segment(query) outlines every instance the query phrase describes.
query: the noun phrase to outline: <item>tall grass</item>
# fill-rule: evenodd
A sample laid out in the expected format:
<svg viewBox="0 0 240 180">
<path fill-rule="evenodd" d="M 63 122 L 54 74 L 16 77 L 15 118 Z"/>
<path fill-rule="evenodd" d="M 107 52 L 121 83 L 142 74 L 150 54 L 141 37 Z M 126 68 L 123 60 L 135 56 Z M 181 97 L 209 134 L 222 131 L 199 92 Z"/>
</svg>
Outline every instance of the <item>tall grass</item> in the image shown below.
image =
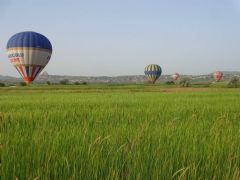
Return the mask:
<svg viewBox="0 0 240 180">
<path fill-rule="evenodd" d="M 0 90 L 0 131 L 1 179 L 128 179 L 240 179 L 240 90 L 209 90 L 205 92 L 147 92 L 122 91 L 116 92 L 112 91 L 92 92 L 87 89 L 83 90 L 67 88 L 62 91 L 55 89 L 41 91 L 37 89 L 26 92 L 22 90 Z"/>
</svg>

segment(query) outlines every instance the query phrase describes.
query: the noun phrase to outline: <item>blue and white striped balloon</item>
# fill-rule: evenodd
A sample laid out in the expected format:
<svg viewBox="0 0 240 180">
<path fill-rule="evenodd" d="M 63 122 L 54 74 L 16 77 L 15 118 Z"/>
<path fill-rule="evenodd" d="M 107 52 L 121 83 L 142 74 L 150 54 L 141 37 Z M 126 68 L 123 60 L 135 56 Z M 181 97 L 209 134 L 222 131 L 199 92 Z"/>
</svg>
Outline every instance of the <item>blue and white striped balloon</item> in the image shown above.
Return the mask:
<svg viewBox="0 0 240 180">
<path fill-rule="evenodd" d="M 10 38 L 7 44 L 7 51 L 8 57 L 11 63 L 17 70 L 20 74 L 25 82 L 28 84 L 32 82 L 44 68 L 48 63 L 51 57 L 52 51 L 52 46 L 49 40 L 44 36 L 40 34 L 35 32 L 28 31 L 26 32 L 21 32 L 14 35 Z"/>
<path fill-rule="evenodd" d="M 145 71 L 144 72 L 150 83 L 151 82 L 153 84 L 155 83 L 157 79 L 161 76 L 162 70 L 160 66 L 155 64 L 151 64 L 145 67 Z"/>
</svg>

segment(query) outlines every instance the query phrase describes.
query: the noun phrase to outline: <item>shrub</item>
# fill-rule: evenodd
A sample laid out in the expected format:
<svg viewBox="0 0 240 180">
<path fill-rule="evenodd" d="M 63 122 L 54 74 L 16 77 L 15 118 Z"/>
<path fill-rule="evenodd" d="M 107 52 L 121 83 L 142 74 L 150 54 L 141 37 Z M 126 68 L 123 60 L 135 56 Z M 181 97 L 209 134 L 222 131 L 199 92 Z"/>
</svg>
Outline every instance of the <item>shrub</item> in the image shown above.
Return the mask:
<svg viewBox="0 0 240 180">
<path fill-rule="evenodd" d="M 47 85 L 51 85 L 51 82 L 49 81 L 47 81 Z"/>
<path fill-rule="evenodd" d="M 82 85 L 87 85 L 87 82 L 83 81 L 85 82 L 82 82 Z"/>
</svg>

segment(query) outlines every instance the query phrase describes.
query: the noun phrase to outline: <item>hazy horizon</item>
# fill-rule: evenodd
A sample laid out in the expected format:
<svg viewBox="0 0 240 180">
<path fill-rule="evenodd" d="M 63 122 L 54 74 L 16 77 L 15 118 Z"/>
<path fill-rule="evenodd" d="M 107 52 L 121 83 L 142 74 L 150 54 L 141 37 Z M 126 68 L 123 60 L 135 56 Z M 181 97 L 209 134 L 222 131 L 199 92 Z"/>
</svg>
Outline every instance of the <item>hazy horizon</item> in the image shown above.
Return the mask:
<svg viewBox="0 0 240 180">
<path fill-rule="evenodd" d="M 0 44 L 0 56 L 1 60 L 0 69 L 0 74 L 20 77 L 17 71 L 12 66 L 7 58 L 6 51 L 6 45 L 9 38 L 16 33 L 24 31 L 33 31 L 38 32 L 46 36 L 51 41 L 53 48 L 53 54 L 49 63 L 43 71 L 47 71 L 49 74 L 64 75 L 97 76 L 142 75 L 146 64 L 159 64 L 162 68 L 164 75 L 175 73 L 196 75 L 208 74 L 216 70 L 229 71 L 240 71 L 240 0 L 212 0 L 211 2 L 206 0 L 198 1 L 200 0 L 164 0 L 138 1 L 134 0 L 130 1 L 124 0 L 120 2 L 115 2 L 108 0 L 87 2 L 74 0 L 68 2 L 67 0 L 52 1 L 42 0 L 26 0 L 23 2 L 15 0 L 0 0 L 0 34 L 1 39 Z"/>
</svg>

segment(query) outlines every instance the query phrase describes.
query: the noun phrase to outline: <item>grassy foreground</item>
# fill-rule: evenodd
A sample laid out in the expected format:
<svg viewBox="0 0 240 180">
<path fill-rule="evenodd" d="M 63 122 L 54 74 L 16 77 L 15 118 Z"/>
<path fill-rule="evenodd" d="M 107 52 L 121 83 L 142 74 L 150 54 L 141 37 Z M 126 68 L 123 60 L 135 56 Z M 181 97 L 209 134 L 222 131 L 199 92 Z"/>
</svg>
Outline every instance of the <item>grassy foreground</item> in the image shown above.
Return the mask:
<svg viewBox="0 0 240 180">
<path fill-rule="evenodd" d="M 0 179 L 129 179 L 240 179 L 240 89 L 181 89 L 146 86 L 129 86 L 113 87 L 99 86 L 73 87 L 69 86 L 48 88 L 42 87 L 6 88 L 0 89 L 0 154 L 1 158 L 0 173 Z"/>
</svg>

